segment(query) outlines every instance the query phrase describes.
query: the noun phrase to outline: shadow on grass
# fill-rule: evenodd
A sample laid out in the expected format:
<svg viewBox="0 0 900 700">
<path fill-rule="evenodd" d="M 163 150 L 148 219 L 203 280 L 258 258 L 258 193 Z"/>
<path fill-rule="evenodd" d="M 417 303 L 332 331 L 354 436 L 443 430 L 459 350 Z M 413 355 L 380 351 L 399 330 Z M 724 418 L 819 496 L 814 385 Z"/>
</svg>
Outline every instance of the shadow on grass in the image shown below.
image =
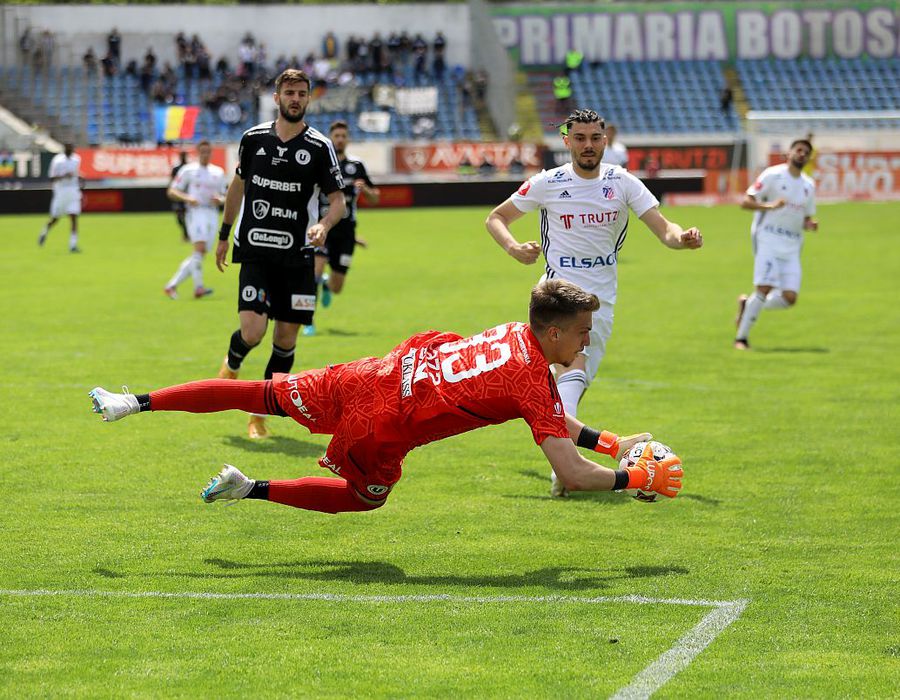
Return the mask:
<svg viewBox="0 0 900 700">
<path fill-rule="evenodd" d="M 204 571 L 169 572 L 165 574 L 173 577 L 217 580 L 250 578 L 286 580 L 327 581 L 358 584 L 447 586 L 513 588 L 541 586 L 550 589 L 564 591 L 593 590 L 607 588 L 616 582 L 690 573 L 688 569 L 678 566 L 639 566 L 605 569 L 570 567 L 554 567 L 519 573 L 513 572 L 494 575 L 470 575 L 456 574 L 434 575 L 410 575 L 394 564 L 376 561 L 295 561 L 258 563 L 209 558 L 202 563 L 212 568 Z M 95 568 L 94 572 L 108 578 L 122 578 L 128 576 L 105 569 Z"/>
<path fill-rule="evenodd" d="M 719 499 L 712 498 L 697 494 L 689 493 L 680 493 L 677 498 L 680 500 L 684 499 L 693 500 L 705 505 L 716 507 L 720 505 L 722 501 Z"/>
<path fill-rule="evenodd" d="M 283 454 L 293 457 L 313 457 L 317 459 L 325 453 L 325 447 L 314 443 L 278 435 L 273 435 L 261 440 L 253 440 L 244 436 L 229 435 L 224 437 L 224 442 L 231 447 L 254 453 L 276 453 Z"/>
<path fill-rule="evenodd" d="M 363 334 L 359 332 L 337 328 L 328 328 L 321 330 L 317 330 L 317 332 L 323 335 L 346 337 L 356 337 L 364 335 L 372 335 L 369 333 Z"/>
<path fill-rule="evenodd" d="M 809 346 L 811 347 L 762 347 L 754 346 L 752 350 L 754 352 L 764 354 L 769 353 L 773 354 L 777 353 L 810 354 L 826 354 L 831 352 L 829 348 Z"/>
</svg>

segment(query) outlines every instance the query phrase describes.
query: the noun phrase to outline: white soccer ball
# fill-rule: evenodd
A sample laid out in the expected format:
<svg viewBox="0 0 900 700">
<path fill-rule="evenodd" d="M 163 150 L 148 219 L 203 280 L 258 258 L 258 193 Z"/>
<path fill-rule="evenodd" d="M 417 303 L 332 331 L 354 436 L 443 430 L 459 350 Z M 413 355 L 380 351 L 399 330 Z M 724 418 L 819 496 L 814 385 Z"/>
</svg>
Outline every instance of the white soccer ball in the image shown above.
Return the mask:
<svg viewBox="0 0 900 700">
<path fill-rule="evenodd" d="M 647 443 L 642 441 L 635 444 L 620 460 L 620 468 L 632 467 L 639 461 Z M 653 453 L 653 460 L 659 461 L 675 454 L 667 445 L 656 441 L 650 441 L 650 445 Z M 639 501 L 647 503 L 657 502 L 658 493 L 650 491 L 644 491 L 640 489 L 625 489 L 624 491 Z"/>
</svg>

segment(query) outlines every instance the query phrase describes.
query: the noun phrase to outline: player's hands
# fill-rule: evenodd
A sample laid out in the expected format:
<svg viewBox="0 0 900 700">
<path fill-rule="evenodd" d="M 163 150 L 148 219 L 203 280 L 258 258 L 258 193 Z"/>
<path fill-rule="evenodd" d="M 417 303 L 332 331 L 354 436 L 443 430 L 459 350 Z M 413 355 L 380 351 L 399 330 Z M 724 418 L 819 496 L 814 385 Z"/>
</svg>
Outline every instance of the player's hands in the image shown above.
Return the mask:
<svg viewBox="0 0 900 700">
<path fill-rule="evenodd" d="M 529 241 L 525 243 L 517 243 L 511 246 L 507 249 L 507 253 L 522 264 L 530 265 L 536 262 L 540 254 L 540 245 L 535 241 Z"/>
<path fill-rule="evenodd" d="M 225 202 L 225 197 L 220 195 L 216 195 L 212 197 L 212 202 L 217 206 L 223 206 Z"/>
<path fill-rule="evenodd" d="M 185 196 L 183 201 L 186 205 L 191 206 L 199 206 L 199 201 L 195 197 L 191 196 Z"/>
<path fill-rule="evenodd" d="M 327 235 L 327 231 L 322 223 L 316 223 L 308 229 L 307 236 L 308 244 L 317 247 L 324 245 Z"/>
<path fill-rule="evenodd" d="M 358 237 L 356 238 L 355 239 L 355 244 L 361 248 L 364 249 L 368 248 L 368 244 L 367 240 Z"/>
<path fill-rule="evenodd" d="M 784 207 L 787 203 L 786 199 L 780 198 L 768 204 L 767 209 L 772 210 L 776 210 Z"/>
<path fill-rule="evenodd" d="M 675 454 L 658 462 L 653 460 L 653 452 L 651 447 L 648 443 L 634 468 L 640 469 L 646 473 L 646 483 L 638 488 L 648 491 L 652 491 L 669 498 L 673 498 L 678 495 L 682 485 L 681 481 L 683 474 L 680 459 Z"/>
<path fill-rule="evenodd" d="M 229 243 L 227 240 L 222 241 L 220 240 L 217 245 L 215 257 L 216 261 L 216 266 L 222 273 L 228 265 L 226 258 L 228 253 Z"/>
<path fill-rule="evenodd" d="M 697 249 L 702 247 L 703 242 L 702 235 L 699 229 L 695 227 L 691 227 L 691 228 L 684 230 L 680 237 L 680 240 L 683 248 L 690 249 Z"/>
<path fill-rule="evenodd" d="M 632 447 L 639 442 L 648 442 L 652 439 L 652 435 L 649 433 L 641 433 L 637 434 L 618 438 L 615 459 L 619 460 L 630 451 Z"/>
<path fill-rule="evenodd" d="M 804 230 L 811 231 L 818 231 L 818 221 L 814 219 L 807 218 L 804 222 L 803 226 Z"/>
</svg>

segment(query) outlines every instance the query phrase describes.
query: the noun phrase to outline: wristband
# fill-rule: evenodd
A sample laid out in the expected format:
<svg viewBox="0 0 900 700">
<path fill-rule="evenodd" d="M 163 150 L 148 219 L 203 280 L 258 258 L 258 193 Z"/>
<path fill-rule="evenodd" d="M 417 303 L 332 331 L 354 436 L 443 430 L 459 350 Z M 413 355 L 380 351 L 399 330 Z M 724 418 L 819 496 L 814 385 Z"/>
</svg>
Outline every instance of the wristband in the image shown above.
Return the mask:
<svg viewBox="0 0 900 700">
<path fill-rule="evenodd" d="M 619 447 L 619 436 L 614 433 L 604 430 L 599 435 L 596 445 L 593 449 L 598 452 L 606 454 L 613 458 L 616 457 Z"/>
<path fill-rule="evenodd" d="M 218 239 L 221 241 L 227 241 L 233 224 L 228 224 L 223 221 L 219 230 Z"/>
</svg>

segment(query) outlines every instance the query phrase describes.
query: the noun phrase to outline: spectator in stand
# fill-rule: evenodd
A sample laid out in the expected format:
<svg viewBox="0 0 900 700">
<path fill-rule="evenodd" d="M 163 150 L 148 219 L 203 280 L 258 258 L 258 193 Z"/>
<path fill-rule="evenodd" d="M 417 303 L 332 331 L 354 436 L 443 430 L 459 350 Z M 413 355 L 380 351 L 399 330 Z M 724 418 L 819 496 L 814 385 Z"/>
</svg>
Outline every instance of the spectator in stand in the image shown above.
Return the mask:
<svg viewBox="0 0 900 700">
<path fill-rule="evenodd" d="M 421 34 L 416 34 L 413 45 L 414 78 L 417 84 L 423 80 L 426 74 L 427 49 L 427 45 Z"/>
<path fill-rule="evenodd" d="M 400 49 L 401 43 L 399 34 L 395 31 L 392 31 L 387 40 L 387 50 L 392 64 L 400 60 Z"/>
<path fill-rule="evenodd" d="M 359 48 L 361 41 L 354 35 L 350 35 L 347 40 L 347 61 L 352 64 L 357 60 Z"/>
<path fill-rule="evenodd" d="M 290 66 L 289 62 L 284 54 L 280 54 L 276 60 L 275 65 L 275 73 L 280 75 L 285 70 Z"/>
<path fill-rule="evenodd" d="M 205 46 L 201 44 L 196 54 L 198 76 L 201 81 L 209 81 L 212 79 L 212 75 L 210 65 L 211 58 L 209 53 Z"/>
<path fill-rule="evenodd" d="M 230 72 L 230 65 L 225 57 L 221 57 L 217 62 L 215 66 L 215 71 L 217 75 L 220 79 L 224 79 Z"/>
<path fill-rule="evenodd" d="M 115 76 L 118 71 L 117 63 L 113 55 L 108 52 L 101 61 L 104 78 L 110 79 Z"/>
<path fill-rule="evenodd" d="M 186 36 L 183 31 L 179 31 L 175 38 L 176 52 L 176 57 L 179 63 L 183 63 L 188 50 L 188 42 Z"/>
<path fill-rule="evenodd" d="M 95 75 L 98 67 L 98 63 L 96 55 L 92 47 L 89 47 L 83 56 L 82 60 L 85 71 L 89 75 Z"/>
<path fill-rule="evenodd" d="M 409 67 L 413 48 L 412 44 L 412 40 L 406 30 L 403 30 L 400 35 L 399 40 L 400 40 L 399 53 L 400 65 L 403 70 Z"/>
<path fill-rule="evenodd" d="M 169 92 L 174 92 L 177 85 L 177 75 L 170 63 L 166 62 L 162 72 L 160 75 L 160 79 L 164 84 Z"/>
<path fill-rule="evenodd" d="M 726 85 L 722 90 L 720 94 L 720 105 L 722 113 L 729 114 L 733 99 L 733 93 L 730 87 Z"/>
<path fill-rule="evenodd" d="M 339 50 L 337 38 L 331 30 L 323 37 L 322 51 L 325 58 L 330 60 L 337 59 Z"/>
<path fill-rule="evenodd" d="M 475 72 L 473 80 L 474 89 L 475 105 L 476 109 L 482 109 L 484 106 L 488 84 L 488 75 L 486 71 L 482 69 Z"/>
<path fill-rule="evenodd" d="M 117 69 L 119 67 L 121 59 L 121 46 L 122 38 L 117 28 L 113 28 L 111 32 L 107 36 L 107 54 L 114 62 Z"/>
<path fill-rule="evenodd" d="M 248 32 L 244 37 L 238 49 L 238 56 L 240 64 L 240 76 L 248 81 L 254 77 L 256 66 L 256 50 L 255 41 L 252 35 Z"/>
<path fill-rule="evenodd" d="M 432 70 L 434 78 L 438 82 L 442 82 L 446 69 L 446 63 L 445 54 L 446 40 L 442 32 L 438 31 L 433 41 L 433 57 Z"/>
<path fill-rule="evenodd" d="M 157 57 L 153 51 L 152 47 L 148 47 L 148 48 L 145 54 L 144 61 L 149 67 L 154 73 L 156 68 L 157 62 Z"/>
<path fill-rule="evenodd" d="M 53 58 L 55 47 L 55 39 L 49 30 L 44 30 L 41 35 L 40 40 L 33 54 L 33 63 L 36 69 L 40 69 L 51 66 L 53 62 Z"/>
<path fill-rule="evenodd" d="M 373 38 L 368 45 L 372 71 L 377 75 L 382 72 L 384 55 L 384 44 L 381 37 L 380 32 L 376 32 Z"/>
<path fill-rule="evenodd" d="M 145 95 L 149 95 L 154 79 L 155 70 L 154 69 L 154 63 L 148 50 L 148 55 L 145 57 L 144 62 L 140 70 L 139 78 L 141 90 Z"/>
<path fill-rule="evenodd" d="M 137 62 L 135 59 L 131 59 L 126 66 L 125 73 L 133 78 L 138 79 L 138 71 Z"/>
<path fill-rule="evenodd" d="M 31 34 L 31 29 L 26 27 L 19 40 L 19 49 L 22 62 L 25 63 L 31 58 L 35 48 L 35 41 Z"/>
</svg>

